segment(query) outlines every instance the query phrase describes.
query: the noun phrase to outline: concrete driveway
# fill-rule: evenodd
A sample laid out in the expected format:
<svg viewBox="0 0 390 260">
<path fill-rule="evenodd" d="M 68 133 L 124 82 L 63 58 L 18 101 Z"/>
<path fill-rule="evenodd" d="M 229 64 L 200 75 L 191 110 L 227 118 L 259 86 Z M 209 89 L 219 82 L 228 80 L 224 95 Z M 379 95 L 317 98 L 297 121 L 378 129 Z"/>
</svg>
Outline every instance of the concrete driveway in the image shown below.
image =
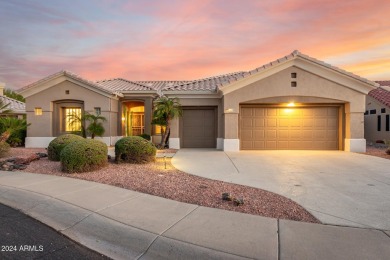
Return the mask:
<svg viewBox="0 0 390 260">
<path fill-rule="evenodd" d="M 280 194 L 295 201 L 304 207 L 325 224 L 372 228 L 384 230 L 390 230 L 390 160 L 360 154 L 338 151 L 253 151 L 225 152 L 212 149 L 182 149 L 177 152 L 172 161 L 173 165 L 184 172 L 208 178 L 250 186 L 259 188 Z"/>
</svg>

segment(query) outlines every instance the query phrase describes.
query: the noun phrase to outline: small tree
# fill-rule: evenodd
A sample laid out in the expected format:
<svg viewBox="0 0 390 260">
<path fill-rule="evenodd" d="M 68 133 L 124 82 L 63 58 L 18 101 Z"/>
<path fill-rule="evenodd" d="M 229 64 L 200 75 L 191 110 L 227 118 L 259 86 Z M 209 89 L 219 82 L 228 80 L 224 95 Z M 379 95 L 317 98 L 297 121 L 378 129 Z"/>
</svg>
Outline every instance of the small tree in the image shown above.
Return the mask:
<svg viewBox="0 0 390 260">
<path fill-rule="evenodd" d="M 85 138 L 87 137 L 87 133 L 91 135 L 91 139 L 94 139 L 96 135 L 97 136 L 103 136 L 105 129 L 102 123 L 102 122 L 106 121 L 106 118 L 100 115 L 94 115 L 87 112 L 86 112 L 81 115 L 82 116 L 74 115 L 75 114 L 70 115 L 70 125 L 76 124 L 80 124 L 81 126 L 81 136 Z M 86 121 L 90 123 L 89 124 L 86 128 L 85 123 Z"/>
<path fill-rule="evenodd" d="M 25 102 L 25 98 L 21 95 L 10 89 L 5 89 L 4 91 L 4 95 L 10 98 L 17 100 L 21 102 Z"/>
<path fill-rule="evenodd" d="M 154 122 L 158 122 L 158 126 L 159 125 L 163 126 L 165 123 L 166 129 L 166 130 L 162 132 L 162 136 L 160 146 L 162 146 L 163 147 L 166 142 L 170 132 L 170 124 L 172 119 L 179 117 L 182 115 L 182 110 L 181 105 L 178 98 L 170 98 L 163 96 L 162 96 L 155 101 L 154 112 Z"/>
<path fill-rule="evenodd" d="M 106 121 L 106 118 L 100 115 L 94 115 L 87 113 L 84 116 L 86 121 L 90 122 L 87 128 L 86 129 L 87 132 L 91 134 L 91 139 L 94 139 L 96 135 L 97 136 L 102 137 L 105 131 L 105 129 L 102 123 Z"/>
</svg>

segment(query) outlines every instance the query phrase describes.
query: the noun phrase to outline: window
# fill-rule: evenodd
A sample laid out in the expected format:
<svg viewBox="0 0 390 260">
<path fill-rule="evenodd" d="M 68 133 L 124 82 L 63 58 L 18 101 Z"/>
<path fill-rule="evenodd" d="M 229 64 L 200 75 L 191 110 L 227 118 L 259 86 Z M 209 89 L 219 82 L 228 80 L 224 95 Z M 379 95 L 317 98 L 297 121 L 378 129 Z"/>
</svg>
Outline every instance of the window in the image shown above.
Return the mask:
<svg viewBox="0 0 390 260">
<path fill-rule="evenodd" d="M 364 115 L 368 115 L 369 114 L 367 109 L 364 114 Z"/>
<path fill-rule="evenodd" d="M 291 73 L 291 78 L 297 78 L 297 73 Z"/>
<path fill-rule="evenodd" d="M 377 131 L 381 131 L 381 115 L 378 115 L 377 118 Z"/>
<path fill-rule="evenodd" d="M 98 107 L 93 108 L 95 109 L 95 113 L 96 115 L 100 115 L 101 113 L 101 109 L 102 108 Z"/>
<path fill-rule="evenodd" d="M 164 126 L 154 125 L 154 134 L 159 135 L 163 134 L 161 132 L 161 130 L 163 130 L 165 131 L 165 127 Z"/>
<path fill-rule="evenodd" d="M 38 116 L 42 115 L 42 108 L 38 107 L 37 106 L 34 110 L 35 115 L 40 115 Z"/>
<path fill-rule="evenodd" d="M 291 87 L 297 87 L 297 82 L 296 81 L 292 81 L 291 83 Z"/>
<path fill-rule="evenodd" d="M 386 108 L 381 108 L 381 113 L 386 113 Z"/>
<path fill-rule="evenodd" d="M 386 115 L 386 131 L 390 131 L 390 115 Z"/>
<path fill-rule="evenodd" d="M 376 109 L 372 109 L 371 111 L 370 109 L 370 114 L 376 114 Z"/>
<path fill-rule="evenodd" d="M 65 94 L 69 95 L 67 94 L 70 94 L 70 92 L 71 91 L 67 90 L 66 89 Z"/>
<path fill-rule="evenodd" d="M 82 131 L 81 130 L 81 108 L 64 108 L 65 119 L 64 126 L 66 132 Z"/>
</svg>

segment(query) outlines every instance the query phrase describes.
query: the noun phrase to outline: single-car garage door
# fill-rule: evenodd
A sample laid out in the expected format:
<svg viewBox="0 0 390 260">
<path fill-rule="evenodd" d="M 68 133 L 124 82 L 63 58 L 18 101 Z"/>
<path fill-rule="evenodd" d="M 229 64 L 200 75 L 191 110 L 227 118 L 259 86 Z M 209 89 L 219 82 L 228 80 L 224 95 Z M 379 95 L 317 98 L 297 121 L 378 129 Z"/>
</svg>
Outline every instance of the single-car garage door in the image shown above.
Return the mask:
<svg viewBox="0 0 390 260">
<path fill-rule="evenodd" d="M 181 120 L 181 147 L 186 148 L 216 148 L 216 125 L 217 121 L 214 107 L 209 109 L 183 109 L 183 114 Z"/>
<path fill-rule="evenodd" d="M 315 150 L 338 150 L 338 107 L 317 107 L 295 108 L 276 108 L 254 107 L 241 107 L 240 112 L 240 141 L 241 149 L 246 150 Z"/>
</svg>

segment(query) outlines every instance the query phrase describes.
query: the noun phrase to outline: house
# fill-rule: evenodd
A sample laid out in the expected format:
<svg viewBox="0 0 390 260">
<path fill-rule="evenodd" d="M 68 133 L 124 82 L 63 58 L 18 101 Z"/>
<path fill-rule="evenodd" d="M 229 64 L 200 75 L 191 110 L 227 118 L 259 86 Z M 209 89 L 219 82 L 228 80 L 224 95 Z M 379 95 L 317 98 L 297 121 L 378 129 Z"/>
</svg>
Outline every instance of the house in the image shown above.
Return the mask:
<svg viewBox="0 0 390 260">
<path fill-rule="evenodd" d="M 4 105 L 9 104 L 6 108 L 11 110 L 11 112 L 7 113 L 2 113 L 1 116 L 13 117 L 22 118 L 26 115 L 25 104 L 25 103 L 8 97 L 4 95 L 4 91 L 5 85 L 4 83 L 0 83 L 0 100 Z"/>
<path fill-rule="evenodd" d="M 178 97 L 183 107 L 183 117 L 172 122 L 169 145 L 173 148 L 185 148 L 196 147 L 221 149 L 226 151 L 291 149 L 365 151 L 364 126 L 365 98 L 368 93 L 379 86 L 378 84 L 298 52 L 295 52 L 250 71 L 243 71 L 190 81 L 132 81 L 118 78 L 93 82 L 67 71 L 62 71 L 42 79 L 23 88 L 18 92 L 26 98 L 27 121 L 32 124 L 28 129 L 26 143 L 26 147 L 46 147 L 55 136 L 76 130 L 69 122 L 69 114 L 79 114 L 83 111 L 100 113 L 108 119 L 105 123 L 106 132 L 102 140 L 111 146 L 122 136 L 146 133 L 157 139 L 159 129 L 151 126 L 153 100 L 159 96 Z"/>
<path fill-rule="evenodd" d="M 368 143 L 376 143 L 377 141 L 390 140 L 390 81 L 376 81 L 379 83 L 380 87 L 370 91 L 366 99 L 366 110 L 364 115 L 365 125 L 365 137 Z"/>
</svg>

